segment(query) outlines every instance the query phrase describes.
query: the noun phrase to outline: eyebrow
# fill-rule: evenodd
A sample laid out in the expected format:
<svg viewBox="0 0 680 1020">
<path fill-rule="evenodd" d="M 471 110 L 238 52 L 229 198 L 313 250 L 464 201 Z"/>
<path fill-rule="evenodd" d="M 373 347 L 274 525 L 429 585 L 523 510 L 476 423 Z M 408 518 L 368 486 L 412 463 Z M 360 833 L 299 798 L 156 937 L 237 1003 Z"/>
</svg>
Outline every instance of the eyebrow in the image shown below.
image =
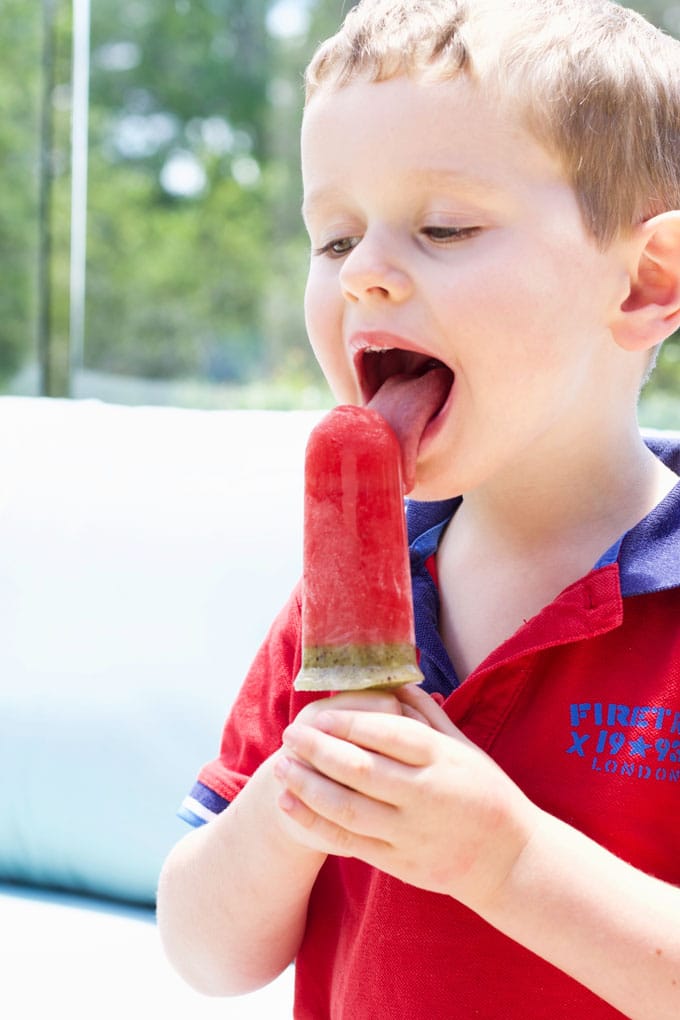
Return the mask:
<svg viewBox="0 0 680 1020">
<path fill-rule="evenodd" d="M 474 177 L 452 170 L 433 167 L 418 167 L 404 175 L 406 183 L 414 182 L 423 183 L 430 187 L 440 187 L 480 197 L 484 196 L 488 198 L 501 193 L 503 187 L 498 183 L 482 177 Z M 318 189 L 305 196 L 302 204 L 301 211 L 303 217 L 317 209 L 347 197 L 348 193 L 344 188 L 337 186 L 328 188 Z"/>
<path fill-rule="evenodd" d="M 431 184 L 454 186 L 463 190 L 481 192 L 496 192 L 500 189 L 497 183 L 483 177 L 471 176 L 454 170 L 431 167 L 418 168 L 407 175 L 407 177 L 418 177 L 425 180 Z"/>
</svg>

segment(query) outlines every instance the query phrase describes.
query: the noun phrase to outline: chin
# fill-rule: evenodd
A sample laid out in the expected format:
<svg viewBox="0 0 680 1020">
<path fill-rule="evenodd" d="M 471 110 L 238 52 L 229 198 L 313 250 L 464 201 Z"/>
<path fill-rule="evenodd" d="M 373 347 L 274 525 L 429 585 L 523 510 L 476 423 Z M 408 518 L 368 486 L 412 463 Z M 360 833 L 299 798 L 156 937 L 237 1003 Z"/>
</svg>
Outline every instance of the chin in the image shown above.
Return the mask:
<svg viewBox="0 0 680 1020">
<path fill-rule="evenodd" d="M 406 495 L 408 499 L 425 502 L 444 500 L 454 498 L 460 495 L 460 491 L 455 489 L 442 480 L 430 480 L 417 478 L 414 487 Z"/>
</svg>

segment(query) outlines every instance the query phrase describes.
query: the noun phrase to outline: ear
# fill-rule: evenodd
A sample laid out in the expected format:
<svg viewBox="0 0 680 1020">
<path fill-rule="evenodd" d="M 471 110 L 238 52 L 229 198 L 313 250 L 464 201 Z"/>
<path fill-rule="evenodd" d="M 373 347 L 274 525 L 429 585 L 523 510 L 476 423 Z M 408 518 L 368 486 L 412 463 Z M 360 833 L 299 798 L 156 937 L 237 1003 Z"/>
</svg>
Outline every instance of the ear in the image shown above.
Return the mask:
<svg viewBox="0 0 680 1020">
<path fill-rule="evenodd" d="M 631 240 L 631 257 L 629 279 L 630 291 L 621 305 L 612 330 L 617 343 L 626 350 L 641 351 L 650 349 L 663 341 L 680 326 L 680 211 L 670 211 L 647 220 L 637 228 Z"/>
</svg>

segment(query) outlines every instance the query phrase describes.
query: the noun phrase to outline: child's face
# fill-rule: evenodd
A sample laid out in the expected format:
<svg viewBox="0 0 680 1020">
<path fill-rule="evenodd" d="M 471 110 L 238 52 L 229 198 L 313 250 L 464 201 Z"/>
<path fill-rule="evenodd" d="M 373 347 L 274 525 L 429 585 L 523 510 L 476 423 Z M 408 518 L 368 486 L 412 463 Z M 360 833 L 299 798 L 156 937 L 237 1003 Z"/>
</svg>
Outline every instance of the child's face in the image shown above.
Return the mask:
<svg viewBox="0 0 680 1020">
<path fill-rule="evenodd" d="M 435 86 L 403 77 L 379 84 L 360 82 L 314 95 L 305 113 L 302 136 L 304 213 L 313 249 L 305 302 L 309 339 L 338 401 L 366 403 L 385 372 L 420 370 L 430 358 L 446 364 L 454 381 L 445 401 L 419 439 L 416 497 L 440 498 L 475 488 L 504 470 L 515 472 L 538 456 L 552 457 L 583 442 L 602 414 L 612 415 L 602 389 L 635 377 L 607 328 L 627 293 L 627 276 L 620 246 L 602 253 L 584 229 L 575 196 L 556 162 L 512 117 L 485 98 L 466 77 Z M 411 355 L 375 354 L 365 348 L 397 348 Z"/>
</svg>

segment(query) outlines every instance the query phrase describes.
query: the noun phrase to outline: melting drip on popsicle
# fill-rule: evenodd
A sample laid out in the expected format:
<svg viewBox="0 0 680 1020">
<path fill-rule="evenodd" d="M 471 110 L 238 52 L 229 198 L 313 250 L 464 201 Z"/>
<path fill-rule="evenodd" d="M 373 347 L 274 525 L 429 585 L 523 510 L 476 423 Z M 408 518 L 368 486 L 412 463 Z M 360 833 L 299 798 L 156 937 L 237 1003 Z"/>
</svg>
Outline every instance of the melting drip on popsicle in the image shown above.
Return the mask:
<svg viewBox="0 0 680 1020">
<path fill-rule="evenodd" d="M 400 447 L 393 430 L 376 410 L 342 405 L 329 413 L 311 433 L 307 448 L 305 471 L 304 549 L 302 627 L 303 654 L 301 671 L 294 684 L 297 690 L 340 690 L 399 685 L 423 680 L 416 661 L 411 584 L 403 500 Z"/>
</svg>

